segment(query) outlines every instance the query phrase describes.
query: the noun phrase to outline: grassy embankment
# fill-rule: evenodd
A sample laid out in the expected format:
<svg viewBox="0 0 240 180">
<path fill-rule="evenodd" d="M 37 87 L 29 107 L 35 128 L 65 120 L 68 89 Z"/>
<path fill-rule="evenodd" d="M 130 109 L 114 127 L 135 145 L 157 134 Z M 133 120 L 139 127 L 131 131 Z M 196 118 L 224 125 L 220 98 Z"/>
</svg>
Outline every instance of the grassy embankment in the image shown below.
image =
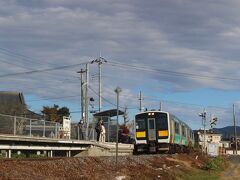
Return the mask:
<svg viewBox="0 0 240 180">
<path fill-rule="evenodd" d="M 226 160 L 223 157 L 219 156 L 220 157 L 208 158 L 203 167 L 198 169 L 199 168 L 193 168 L 193 169 L 190 173 L 183 175 L 183 180 L 215 180 L 219 179 L 220 173 L 223 171 L 226 164 Z"/>
</svg>

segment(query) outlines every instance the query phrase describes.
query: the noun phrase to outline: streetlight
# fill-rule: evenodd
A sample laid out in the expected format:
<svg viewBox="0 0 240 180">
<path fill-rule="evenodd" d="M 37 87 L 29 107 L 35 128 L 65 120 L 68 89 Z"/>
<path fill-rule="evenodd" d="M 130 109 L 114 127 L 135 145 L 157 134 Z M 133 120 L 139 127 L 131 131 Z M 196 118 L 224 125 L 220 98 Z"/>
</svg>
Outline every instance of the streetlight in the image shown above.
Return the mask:
<svg viewBox="0 0 240 180">
<path fill-rule="evenodd" d="M 118 159 L 118 133 L 119 129 L 118 124 L 119 108 L 119 95 L 121 91 L 122 91 L 120 87 L 118 87 L 115 89 L 115 93 L 117 93 L 117 126 L 116 130 L 117 128 L 116 133 L 116 167 L 117 169 Z"/>
</svg>

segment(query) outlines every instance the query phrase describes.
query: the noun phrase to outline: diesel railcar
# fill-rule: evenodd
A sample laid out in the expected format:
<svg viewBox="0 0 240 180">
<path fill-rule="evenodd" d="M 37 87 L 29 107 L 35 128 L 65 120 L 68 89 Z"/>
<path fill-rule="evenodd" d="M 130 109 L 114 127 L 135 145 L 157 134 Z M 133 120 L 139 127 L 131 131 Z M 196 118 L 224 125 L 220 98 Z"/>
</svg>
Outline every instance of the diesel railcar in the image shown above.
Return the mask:
<svg viewBox="0 0 240 180">
<path fill-rule="evenodd" d="M 136 129 L 135 138 L 135 152 L 159 152 L 163 151 L 171 153 L 180 152 L 185 152 L 188 148 L 193 146 L 194 142 L 194 134 L 191 128 L 187 124 L 180 120 L 175 116 L 168 112 L 158 111 L 153 111 L 147 111 L 139 113 L 135 117 L 135 131 Z"/>
</svg>

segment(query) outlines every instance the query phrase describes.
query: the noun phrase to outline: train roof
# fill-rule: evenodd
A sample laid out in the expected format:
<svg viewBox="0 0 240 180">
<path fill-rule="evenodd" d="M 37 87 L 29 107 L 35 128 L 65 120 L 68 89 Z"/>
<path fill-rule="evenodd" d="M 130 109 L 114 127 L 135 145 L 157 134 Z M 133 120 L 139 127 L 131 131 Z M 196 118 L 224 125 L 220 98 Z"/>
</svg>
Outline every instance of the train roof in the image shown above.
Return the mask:
<svg viewBox="0 0 240 180">
<path fill-rule="evenodd" d="M 153 110 L 147 110 L 149 111 L 144 111 L 137 114 L 136 115 L 147 113 L 152 112 L 156 112 L 167 113 L 169 113 L 165 111 Z"/>
</svg>

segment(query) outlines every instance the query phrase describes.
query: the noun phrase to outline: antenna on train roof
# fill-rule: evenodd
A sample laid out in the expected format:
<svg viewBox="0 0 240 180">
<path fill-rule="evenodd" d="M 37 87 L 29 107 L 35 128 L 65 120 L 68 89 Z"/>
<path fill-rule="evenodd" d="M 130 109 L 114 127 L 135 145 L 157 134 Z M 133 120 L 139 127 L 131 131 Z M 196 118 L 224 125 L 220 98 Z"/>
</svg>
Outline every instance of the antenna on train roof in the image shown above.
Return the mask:
<svg viewBox="0 0 240 180">
<path fill-rule="evenodd" d="M 160 102 L 160 107 L 159 111 L 162 111 L 162 102 Z"/>
</svg>

